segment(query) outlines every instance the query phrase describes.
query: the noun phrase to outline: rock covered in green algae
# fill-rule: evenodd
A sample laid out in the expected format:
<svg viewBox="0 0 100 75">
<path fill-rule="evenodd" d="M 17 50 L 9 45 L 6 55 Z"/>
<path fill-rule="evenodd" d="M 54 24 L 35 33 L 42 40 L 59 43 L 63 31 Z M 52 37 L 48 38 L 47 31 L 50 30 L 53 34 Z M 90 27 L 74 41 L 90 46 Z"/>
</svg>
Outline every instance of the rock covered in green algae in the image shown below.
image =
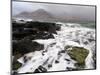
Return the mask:
<svg viewBox="0 0 100 75">
<path fill-rule="evenodd" d="M 13 61 L 12 69 L 15 70 L 16 70 L 22 66 L 22 64 L 15 60 L 16 61 Z"/>
<path fill-rule="evenodd" d="M 78 62 L 74 65 L 78 68 L 76 69 L 83 69 L 85 66 L 85 60 L 89 53 L 89 50 L 86 49 L 82 47 L 71 46 L 67 46 L 66 45 L 65 50 L 67 50 L 68 55 L 73 59 Z"/>
<path fill-rule="evenodd" d="M 20 68 L 22 65 L 21 63 L 17 61 L 22 55 L 20 53 L 15 55 L 13 60 L 12 61 L 12 70 L 16 70 Z"/>
</svg>

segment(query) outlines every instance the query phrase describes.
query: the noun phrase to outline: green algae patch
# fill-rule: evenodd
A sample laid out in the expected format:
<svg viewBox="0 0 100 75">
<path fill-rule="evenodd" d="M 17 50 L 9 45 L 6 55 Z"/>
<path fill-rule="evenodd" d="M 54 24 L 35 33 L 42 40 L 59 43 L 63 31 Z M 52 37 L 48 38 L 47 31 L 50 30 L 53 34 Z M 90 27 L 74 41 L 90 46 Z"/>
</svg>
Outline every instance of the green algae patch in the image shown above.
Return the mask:
<svg viewBox="0 0 100 75">
<path fill-rule="evenodd" d="M 84 68 L 85 66 L 85 60 L 89 53 L 89 50 L 86 49 L 82 47 L 78 47 L 74 46 L 75 47 L 71 46 L 67 46 L 66 45 L 65 50 L 66 48 L 68 55 L 74 60 L 78 62 L 75 64 L 76 67 L 80 69 L 80 68 Z"/>
<path fill-rule="evenodd" d="M 13 63 L 12 68 L 14 70 L 16 70 L 22 66 L 22 64 L 17 61 Z"/>
</svg>

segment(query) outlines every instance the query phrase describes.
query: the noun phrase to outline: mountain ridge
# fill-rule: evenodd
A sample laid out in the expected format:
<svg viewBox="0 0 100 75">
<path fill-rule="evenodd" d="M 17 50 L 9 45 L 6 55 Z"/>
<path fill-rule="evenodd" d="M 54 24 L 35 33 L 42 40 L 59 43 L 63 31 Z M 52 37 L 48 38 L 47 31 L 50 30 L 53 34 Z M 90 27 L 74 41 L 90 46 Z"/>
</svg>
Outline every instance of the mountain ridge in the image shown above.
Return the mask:
<svg viewBox="0 0 100 75">
<path fill-rule="evenodd" d="M 31 19 L 35 21 L 54 21 L 55 20 L 55 16 L 54 18 L 53 15 L 49 13 L 50 12 L 43 10 L 45 9 L 39 9 L 33 12 L 25 12 L 25 11 L 20 13 L 20 14 L 13 16 L 16 18 L 26 18 Z"/>
<path fill-rule="evenodd" d="M 29 12 L 25 11 L 18 14 L 12 17 L 17 18 L 30 19 L 34 20 L 32 21 L 37 21 L 50 22 L 60 22 L 58 21 L 63 22 L 94 22 L 96 21 L 92 21 L 85 18 L 79 16 L 75 16 L 68 14 L 66 16 L 62 17 L 55 16 L 55 15 L 49 12 L 44 9 L 38 9 L 38 10 L 31 12 Z M 61 15 L 60 14 L 60 16 L 61 16 Z"/>
</svg>

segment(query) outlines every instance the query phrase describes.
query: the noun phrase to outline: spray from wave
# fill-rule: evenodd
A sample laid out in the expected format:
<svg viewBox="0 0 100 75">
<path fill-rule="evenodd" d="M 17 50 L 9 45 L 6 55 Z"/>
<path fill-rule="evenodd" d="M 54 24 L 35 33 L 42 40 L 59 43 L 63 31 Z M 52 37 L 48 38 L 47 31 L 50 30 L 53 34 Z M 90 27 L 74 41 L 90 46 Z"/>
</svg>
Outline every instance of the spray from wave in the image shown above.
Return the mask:
<svg viewBox="0 0 100 75">
<path fill-rule="evenodd" d="M 17 71 L 19 73 L 28 73 L 39 72 L 56 71 L 60 71 L 65 70 L 69 71 L 70 70 L 87 69 L 93 69 L 95 68 L 94 64 L 95 66 L 95 39 L 96 41 L 95 36 L 95 29 L 84 27 L 80 25 L 82 24 L 74 23 L 65 23 L 57 22 L 56 24 L 60 25 L 61 29 L 59 31 L 55 31 L 57 32 L 57 34 L 53 34 L 54 38 L 48 39 L 36 39 L 31 41 L 36 42 L 38 42 L 36 43 L 42 44 L 44 45 L 44 49 L 40 51 L 31 52 L 26 54 L 25 55 L 28 60 L 25 64 L 24 60 L 24 57 L 19 58 L 18 61 L 23 64 L 22 65 Z M 73 59 L 71 55 L 67 52 L 70 50 L 72 50 L 73 49 L 83 49 L 87 50 L 87 55 L 85 59 L 83 60 L 85 63 L 84 67 L 80 67 L 82 68 L 76 66 L 75 64 L 81 61 L 79 61 L 81 57 L 77 58 L 75 58 Z M 81 54 L 82 55 L 77 54 L 77 55 L 85 57 Z M 66 49 L 64 48 L 69 47 Z"/>
</svg>

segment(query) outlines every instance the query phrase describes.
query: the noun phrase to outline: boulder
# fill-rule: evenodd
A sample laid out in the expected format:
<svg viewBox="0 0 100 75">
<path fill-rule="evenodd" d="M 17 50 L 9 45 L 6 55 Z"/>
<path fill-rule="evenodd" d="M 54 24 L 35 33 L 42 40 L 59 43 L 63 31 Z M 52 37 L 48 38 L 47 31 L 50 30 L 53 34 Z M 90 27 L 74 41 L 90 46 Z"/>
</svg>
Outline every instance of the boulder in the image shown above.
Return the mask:
<svg viewBox="0 0 100 75">
<path fill-rule="evenodd" d="M 75 64 L 76 67 L 80 69 L 85 67 L 85 60 L 89 53 L 89 50 L 86 49 L 82 47 L 71 46 L 67 46 L 66 45 L 65 50 L 66 48 L 68 55 L 74 60 L 78 62 Z"/>
<path fill-rule="evenodd" d="M 25 40 L 22 40 L 16 43 L 13 43 L 13 54 L 15 54 L 19 53 L 23 55 L 27 53 L 36 51 L 43 50 L 44 46 L 43 45 L 36 42 L 32 42 L 32 40 L 27 39 L 23 39 Z"/>
<path fill-rule="evenodd" d="M 34 72 L 35 73 L 47 72 L 47 69 L 40 65 Z"/>
<path fill-rule="evenodd" d="M 22 64 L 18 62 L 18 61 L 14 59 L 12 65 L 12 69 L 15 70 L 16 70 L 22 66 Z"/>
<path fill-rule="evenodd" d="M 60 26 L 57 26 L 56 23 L 43 22 L 27 22 L 26 25 L 27 28 L 35 28 L 41 31 L 46 31 L 52 33 L 56 33 L 56 30 L 60 29 Z"/>
<path fill-rule="evenodd" d="M 20 40 L 26 37 L 33 37 L 34 39 L 32 40 L 37 39 L 45 39 L 54 38 L 53 34 L 52 36 L 53 33 L 56 34 L 56 30 L 59 30 L 60 28 L 60 26 L 58 26 L 54 23 L 42 22 L 36 22 L 32 21 L 32 22 L 21 23 L 17 23 L 17 22 L 12 23 L 13 27 L 12 25 L 13 29 L 12 27 L 13 32 L 12 35 L 13 35 L 13 39 L 16 40 Z"/>
<path fill-rule="evenodd" d="M 51 33 L 47 32 L 39 32 L 35 37 L 35 39 L 45 39 L 54 38 L 54 37 Z"/>
<path fill-rule="evenodd" d="M 22 29 L 23 30 L 17 29 L 17 31 L 13 31 L 13 37 L 17 39 L 18 37 L 18 39 L 22 39 L 28 36 L 33 35 L 37 35 L 37 31 L 32 29 L 24 29 L 26 30 Z"/>
</svg>

